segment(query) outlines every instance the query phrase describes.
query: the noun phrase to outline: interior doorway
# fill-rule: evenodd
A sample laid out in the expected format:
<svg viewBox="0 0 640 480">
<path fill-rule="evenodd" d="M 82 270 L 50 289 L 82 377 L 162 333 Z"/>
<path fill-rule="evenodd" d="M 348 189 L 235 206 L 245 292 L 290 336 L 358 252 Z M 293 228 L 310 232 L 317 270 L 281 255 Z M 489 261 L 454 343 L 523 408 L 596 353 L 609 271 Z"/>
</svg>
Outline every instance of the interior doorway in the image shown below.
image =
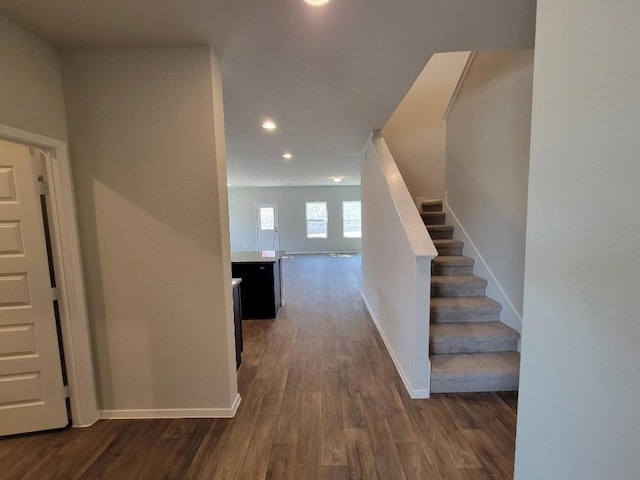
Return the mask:
<svg viewBox="0 0 640 480">
<path fill-rule="evenodd" d="M 0 140 L 0 313 L 0 405 L 0 436 L 66 427 L 68 421 L 63 362 L 61 348 L 55 277 L 47 217 L 45 153 L 26 146 Z"/>
<path fill-rule="evenodd" d="M 73 426 L 89 426 L 99 419 L 92 361 L 70 165 L 65 142 L 0 124 L 0 178 L 0 279 L 3 285 L 0 294 L 0 376 L 0 400 L 12 419 L 0 418 L 0 435 L 63 427 L 68 424 L 67 399 Z M 63 379 L 63 364 L 66 368 L 67 379 Z M 56 314 L 59 321 L 56 329 Z"/>
</svg>

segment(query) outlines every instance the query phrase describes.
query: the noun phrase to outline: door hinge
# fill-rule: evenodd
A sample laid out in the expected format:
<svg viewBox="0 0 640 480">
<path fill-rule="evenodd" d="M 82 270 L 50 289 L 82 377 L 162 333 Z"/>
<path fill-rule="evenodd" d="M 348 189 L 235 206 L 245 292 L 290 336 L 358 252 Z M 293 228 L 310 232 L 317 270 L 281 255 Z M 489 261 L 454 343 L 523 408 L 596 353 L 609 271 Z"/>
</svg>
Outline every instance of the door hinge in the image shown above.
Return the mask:
<svg viewBox="0 0 640 480">
<path fill-rule="evenodd" d="M 47 182 L 43 180 L 40 180 L 36 181 L 36 190 L 39 196 L 40 195 L 47 195 L 49 192 L 49 187 Z"/>
<path fill-rule="evenodd" d="M 52 301 L 56 301 L 59 300 L 58 291 L 57 287 L 51 287 L 50 290 L 50 295 L 49 293 L 50 298 Z"/>
<path fill-rule="evenodd" d="M 64 385 L 63 388 L 64 398 L 70 398 L 70 389 L 68 385 Z"/>
</svg>

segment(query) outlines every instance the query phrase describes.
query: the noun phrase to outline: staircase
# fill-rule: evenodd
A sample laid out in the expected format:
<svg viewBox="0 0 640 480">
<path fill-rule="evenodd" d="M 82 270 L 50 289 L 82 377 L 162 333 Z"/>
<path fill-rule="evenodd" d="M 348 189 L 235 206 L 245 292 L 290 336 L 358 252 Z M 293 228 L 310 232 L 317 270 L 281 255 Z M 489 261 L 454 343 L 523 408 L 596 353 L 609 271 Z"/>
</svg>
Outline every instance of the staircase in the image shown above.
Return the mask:
<svg viewBox="0 0 640 480">
<path fill-rule="evenodd" d="M 487 281 L 473 274 L 474 260 L 462 255 L 463 241 L 453 239 L 454 226 L 445 225 L 445 214 L 442 210 L 442 200 L 422 202 L 421 215 L 439 254 L 432 262 L 430 326 L 431 393 L 498 391 L 512 391 L 518 389 L 520 355 L 517 351 L 519 333 L 500 322 L 501 304 L 485 296 Z"/>
</svg>

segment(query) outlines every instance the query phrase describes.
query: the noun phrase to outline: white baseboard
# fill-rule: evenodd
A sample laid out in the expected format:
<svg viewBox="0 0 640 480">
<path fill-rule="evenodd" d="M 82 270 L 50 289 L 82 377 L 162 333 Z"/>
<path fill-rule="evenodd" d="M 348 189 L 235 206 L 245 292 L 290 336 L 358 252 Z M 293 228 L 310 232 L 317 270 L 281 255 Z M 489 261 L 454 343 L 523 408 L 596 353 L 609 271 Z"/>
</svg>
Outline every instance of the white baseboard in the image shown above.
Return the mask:
<svg viewBox="0 0 640 480">
<path fill-rule="evenodd" d="M 80 428 L 78 429 L 87 428 L 92 426 L 103 417 L 100 416 L 100 412 L 98 410 L 98 417 L 96 421 L 92 423 L 80 424 L 73 424 L 72 423 L 71 428 Z"/>
<path fill-rule="evenodd" d="M 241 397 L 238 393 L 230 408 L 204 408 L 182 409 L 142 409 L 120 410 L 104 410 L 100 411 L 100 415 L 101 419 L 160 419 L 183 418 L 234 418 L 241 401 Z"/>
<path fill-rule="evenodd" d="M 329 251 L 307 252 L 298 252 L 286 251 L 285 256 L 290 255 L 316 255 L 347 254 L 351 255 L 358 254 L 362 253 L 361 249 L 356 251 Z"/>
<path fill-rule="evenodd" d="M 503 307 L 500 318 L 502 322 L 520 333 L 522 332 L 522 320 L 521 316 L 511 301 L 482 255 L 470 237 L 466 230 L 450 207 L 445 192 L 445 200 L 443 203 L 443 208 L 447 216 L 455 228 L 457 235 L 462 237 L 466 247 L 470 248 L 467 254 L 475 260 L 475 272 L 480 276 L 486 278 L 488 282 L 487 289 L 487 295 L 501 303 Z"/>
<path fill-rule="evenodd" d="M 364 293 L 361 290 L 361 296 L 370 315 L 389 353 L 400 376 L 407 391 L 412 399 L 424 399 L 429 398 L 431 392 L 427 389 L 418 389 L 414 388 L 404 371 L 392 347 L 368 301 Z M 428 371 L 430 372 L 431 368 L 430 361 L 429 362 L 429 367 Z"/>
</svg>

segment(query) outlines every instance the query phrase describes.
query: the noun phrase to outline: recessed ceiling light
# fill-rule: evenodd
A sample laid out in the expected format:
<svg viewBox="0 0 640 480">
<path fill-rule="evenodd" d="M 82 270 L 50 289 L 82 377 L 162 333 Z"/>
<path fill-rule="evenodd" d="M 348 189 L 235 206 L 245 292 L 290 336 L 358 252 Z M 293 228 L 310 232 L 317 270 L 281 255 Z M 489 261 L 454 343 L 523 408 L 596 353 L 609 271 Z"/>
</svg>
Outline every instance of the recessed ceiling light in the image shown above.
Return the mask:
<svg viewBox="0 0 640 480">
<path fill-rule="evenodd" d="M 332 181 L 335 183 L 339 183 L 341 182 L 343 178 L 342 177 L 334 176 L 336 177 L 332 177 Z"/>
<path fill-rule="evenodd" d="M 292 154 L 287 152 L 282 155 L 283 157 L 284 158 L 288 160 L 293 158 L 293 155 Z"/>
<path fill-rule="evenodd" d="M 304 0 L 305 2 L 306 3 L 312 6 L 319 7 L 317 6 L 322 6 L 328 3 L 331 0 Z"/>
<path fill-rule="evenodd" d="M 277 128 L 276 124 L 272 121 L 271 120 L 267 120 L 263 122 L 262 127 L 267 130 L 273 130 Z"/>
</svg>

